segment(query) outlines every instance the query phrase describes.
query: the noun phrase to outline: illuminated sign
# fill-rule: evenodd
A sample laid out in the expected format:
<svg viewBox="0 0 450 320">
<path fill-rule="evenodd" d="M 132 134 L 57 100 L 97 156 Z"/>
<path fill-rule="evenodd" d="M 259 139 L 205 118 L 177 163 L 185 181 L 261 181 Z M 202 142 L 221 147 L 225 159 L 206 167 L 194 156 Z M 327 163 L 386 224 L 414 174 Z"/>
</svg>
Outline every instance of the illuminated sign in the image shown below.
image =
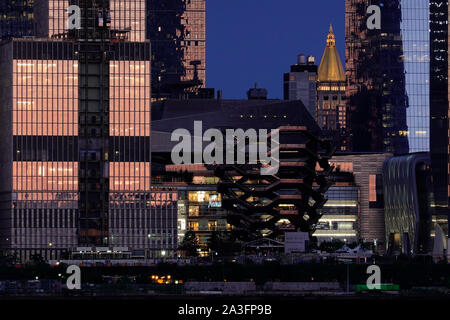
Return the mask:
<svg viewBox="0 0 450 320">
<path fill-rule="evenodd" d="M 220 208 L 221 206 L 221 202 L 218 194 L 210 194 L 209 197 L 209 203 L 208 207 L 211 208 Z"/>
</svg>

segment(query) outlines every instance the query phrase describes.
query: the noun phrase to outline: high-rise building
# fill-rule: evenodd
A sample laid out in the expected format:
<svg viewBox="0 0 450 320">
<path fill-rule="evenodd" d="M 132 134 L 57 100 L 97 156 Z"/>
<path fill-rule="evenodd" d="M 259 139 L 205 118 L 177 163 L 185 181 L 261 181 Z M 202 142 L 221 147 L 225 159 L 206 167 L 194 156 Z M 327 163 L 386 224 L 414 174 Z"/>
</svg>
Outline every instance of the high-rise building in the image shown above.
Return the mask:
<svg viewBox="0 0 450 320">
<path fill-rule="evenodd" d="M 180 97 L 186 92 L 194 91 L 205 86 L 206 80 L 206 5 L 205 0 L 140 0 L 130 1 L 110 0 L 110 16 L 104 18 L 111 20 L 111 28 L 121 31 L 128 41 L 143 41 L 147 39 L 151 41 L 152 51 L 152 96 L 156 99 L 171 97 Z M 38 12 L 44 12 L 50 16 L 48 28 L 40 27 L 49 33 L 39 35 L 51 37 L 65 32 L 67 23 L 67 9 L 70 4 L 77 4 L 73 1 L 65 0 L 34 0 L 34 15 Z M 46 19 L 34 19 L 35 23 Z"/>
<path fill-rule="evenodd" d="M 332 136 L 341 151 L 346 151 L 348 138 L 346 133 L 347 121 L 346 90 L 346 78 L 336 45 L 335 36 L 331 24 L 327 38 L 327 44 L 318 70 L 317 85 L 317 100 L 316 121 L 323 131 Z"/>
<path fill-rule="evenodd" d="M 404 52 L 401 34 L 401 21 L 402 13 L 400 0 L 387 1 L 375 0 L 346 0 L 346 49 L 347 103 L 350 115 L 349 122 L 351 145 L 351 149 L 356 152 L 386 152 L 398 154 L 403 154 L 409 152 L 408 139 L 407 112 L 408 101 L 406 93 L 405 80 Z M 367 20 L 369 16 L 366 12 L 369 5 L 379 5 L 381 12 L 381 29 L 367 29 Z"/>
<path fill-rule="evenodd" d="M 157 99 L 176 96 L 180 92 L 197 88 L 204 87 L 206 80 L 206 0 L 147 0 L 147 39 L 151 39 L 152 51 L 152 96 Z"/>
<path fill-rule="evenodd" d="M 110 0 L 110 9 L 109 16 L 103 19 L 111 21 L 111 27 L 118 31 L 130 41 L 143 41 L 150 38 L 152 47 L 152 94 L 155 99 L 161 99 L 169 97 L 184 97 L 205 87 L 206 81 L 206 0 L 140 0 L 130 1 Z M 49 37 L 56 37 L 64 34 L 67 27 L 67 10 L 70 5 L 76 5 L 79 1 L 61 0 L 13 0 L 0 2 L 0 37 L 21 37 L 26 36 Z"/>
<path fill-rule="evenodd" d="M 401 16 L 401 21 L 400 26 L 403 54 L 399 59 L 403 62 L 405 75 L 405 91 L 407 99 L 407 117 L 409 153 L 426 152 L 430 152 L 430 42 L 430 25 L 429 0 L 423 0 L 413 1 L 403 0 L 400 2 Z"/>
<path fill-rule="evenodd" d="M 447 230 L 447 218 L 449 202 L 449 137 L 448 58 L 448 1 L 420 0 L 415 1 L 401 0 L 392 1 L 366 0 L 346 0 L 346 33 L 347 93 L 351 116 L 350 120 L 352 146 L 354 151 L 387 151 L 400 155 L 408 153 L 430 152 L 433 181 L 434 197 L 433 207 L 435 207 L 434 222 L 444 225 L 443 230 Z M 369 30 L 366 24 L 369 16 L 366 12 L 369 5 L 378 5 L 381 10 L 381 29 Z"/>
<path fill-rule="evenodd" d="M 428 152 L 430 148 L 430 47 L 429 24 L 429 0 L 410 1 L 400 0 L 386 2 L 375 0 L 348 0 L 346 4 L 347 68 L 349 104 L 352 110 L 353 145 L 355 151 L 387 151 L 399 154 L 411 152 Z M 381 10 L 381 29 L 369 30 L 366 24 L 369 16 L 366 12 L 369 5 L 378 5 Z"/>
<path fill-rule="evenodd" d="M 61 3 L 70 3 L 56 0 L 49 3 L 48 34 L 51 38 L 3 40 L 0 47 L 0 63 L 3 74 L 0 84 L 0 96 L 5 106 L 1 109 L 1 126 L 0 135 L 3 142 L 1 156 L 0 245 L 27 261 L 33 254 L 41 254 L 45 259 L 59 258 L 64 253 L 79 247 L 115 247 L 143 253 L 146 257 L 176 249 L 176 207 L 172 218 L 156 209 L 176 201 L 177 194 L 168 193 L 160 196 L 150 190 L 150 43 L 144 39 L 141 29 L 134 23 L 143 21 L 134 0 L 120 1 L 120 11 L 112 12 L 119 1 L 75 1 L 81 9 L 81 29 L 68 30 L 60 29 L 67 19 L 67 9 Z M 116 21 L 110 17 L 125 17 Z"/>
<path fill-rule="evenodd" d="M 436 222 L 443 226 L 444 231 L 448 233 L 448 229 L 444 226 L 448 215 L 449 209 L 450 186 L 449 177 L 450 160 L 449 155 L 450 151 L 449 112 L 448 56 L 448 29 L 449 9 L 447 0 L 432 0 L 430 3 L 430 109 L 430 145 L 431 161 L 436 218 Z"/>
<path fill-rule="evenodd" d="M 315 58 L 311 56 L 306 57 L 301 53 L 298 57 L 298 62 L 296 65 L 292 65 L 289 73 L 284 73 L 284 100 L 301 100 L 314 119 L 316 116 L 316 92 L 317 70 L 317 66 L 315 63 Z"/>
</svg>

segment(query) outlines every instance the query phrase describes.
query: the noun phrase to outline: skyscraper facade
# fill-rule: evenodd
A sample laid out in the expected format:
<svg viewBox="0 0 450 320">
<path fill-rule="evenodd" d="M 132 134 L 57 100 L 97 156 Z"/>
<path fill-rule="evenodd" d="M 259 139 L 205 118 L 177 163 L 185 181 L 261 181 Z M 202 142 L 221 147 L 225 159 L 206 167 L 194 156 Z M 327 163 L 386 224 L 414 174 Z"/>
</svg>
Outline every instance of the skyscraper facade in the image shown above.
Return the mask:
<svg viewBox="0 0 450 320">
<path fill-rule="evenodd" d="M 61 31 L 68 11 L 58 0 L 49 2 L 48 33 L 52 38 L 4 40 L 1 45 L 1 66 L 5 73 L 0 84 L 0 95 L 3 102 L 1 136 L 5 144 L 0 160 L 2 184 L 0 246 L 15 252 L 23 261 L 38 253 L 47 259 L 59 258 L 63 253 L 79 247 L 119 247 L 142 252 L 145 256 L 158 255 L 156 251 L 176 249 L 176 192 L 152 193 L 150 187 L 150 64 L 150 43 L 144 39 L 142 31 L 135 21 L 142 21 L 140 11 L 136 9 L 136 0 L 121 1 L 120 10 L 112 12 L 116 1 L 77 1 L 81 9 L 81 29 Z M 172 214 L 158 213 L 169 208 Z M 114 22 L 112 16 L 125 18 Z"/>
<path fill-rule="evenodd" d="M 152 75 L 153 97 L 159 99 L 173 96 L 175 92 L 203 87 L 206 82 L 206 0 L 147 0 L 147 27 L 146 34 L 152 45 Z"/>
<path fill-rule="evenodd" d="M 407 124 L 408 128 L 407 132 L 409 148 L 409 153 L 424 152 L 430 152 L 430 61 L 429 0 L 419 0 L 413 1 L 403 0 L 400 2 L 401 14 L 401 21 L 400 26 L 403 54 L 399 59 L 404 62 L 405 80 L 405 90 L 407 98 Z"/>
<path fill-rule="evenodd" d="M 317 85 L 316 121 L 322 129 L 330 135 L 334 137 L 335 142 L 338 144 L 341 151 L 346 151 L 348 138 L 346 132 L 348 113 L 346 103 L 346 76 L 336 46 L 335 36 L 331 24 L 330 26 L 326 47 L 318 70 Z"/>
<path fill-rule="evenodd" d="M 388 152 L 396 154 L 403 154 L 409 151 L 408 139 L 407 110 L 408 103 L 405 84 L 404 52 L 401 35 L 401 0 L 396 0 L 387 2 L 376 0 L 346 0 L 346 48 L 347 102 L 350 114 L 349 121 L 351 133 L 351 147 L 353 151 L 362 152 Z M 381 29 L 367 29 L 368 14 L 366 9 L 371 5 L 378 5 L 381 10 Z"/>
<path fill-rule="evenodd" d="M 402 0 L 388 2 L 375 0 L 347 0 L 346 5 L 346 38 L 347 88 L 348 102 L 351 112 L 350 122 L 353 151 L 387 151 L 398 155 L 421 152 L 430 152 L 433 181 L 435 217 L 433 222 L 446 225 L 449 199 L 449 128 L 448 117 L 449 113 L 448 84 L 448 1 L 418 0 L 414 1 Z M 369 30 L 367 26 L 368 15 L 366 11 L 369 5 L 378 5 L 381 10 L 381 29 Z"/>
<path fill-rule="evenodd" d="M 316 116 L 316 90 L 317 72 L 318 68 L 315 62 L 315 58 L 311 56 L 305 57 L 302 53 L 298 57 L 298 62 L 296 65 L 292 65 L 289 73 L 284 73 L 284 100 L 301 100 L 314 119 Z"/>
<path fill-rule="evenodd" d="M 430 147 L 435 209 L 438 221 L 441 225 L 445 225 L 449 209 L 450 186 L 449 177 L 450 163 L 449 154 L 450 150 L 449 143 L 449 101 L 448 78 L 448 25 L 449 9 L 447 0 L 432 0 L 430 3 L 430 108 Z M 448 232 L 448 228 L 443 229 Z"/>
<path fill-rule="evenodd" d="M 354 119 L 353 123 L 355 152 L 369 148 L 373 151 L 387 151 L 399 154 L 411 152 L 428 152 L 430 148 L 430 69 L 429 0 L 407 1 L 391 1 L 387 3 L 380 1 L 347 1 L 347 66 L 349 103 L 353 111 Z M 381 29 L 369 30 L 366 25 L 369 15 L 365 13 L 369 5 L 378 5 L 381 9 Z M 356 133 L 362 131 L 364 125 L 368 125 L 372 143 L 367 145 L 369 135 L 365 138 L 356 138 Z M 362 110 L 365 103 L 370 105 L 372 110 L 368 112 Z M 365 119 L 358 129 L 358 121 Z"/>
<path fill-rule="evenodd" d="M 150 40 L 152 47 L 152 68 L 153 98 L 166 98 L 191 90 L 205 86 L 206 80 L 206 5 L 205 0 L 139 0 L 131 1 L 109 0 L 110 6 L 109 16 L 99 18 L 105 22 L 109 21 L 112 29 L 121 31 L 128 41 L 139 41 Z M 34 29 L 46 31 L 39 31 L 39 36 L 51 37 L 64 33 L 67 27 L 67 7 L 77 2 L 66 0 L 34 0 L 34 8 L 30 10 L 34 16 L 44 13 L 49 15 L 50 19 L 33 19 Z M 48 26 L 36 26 L 37 22 L 42 23 L 47 20 Z"/>
</svg>

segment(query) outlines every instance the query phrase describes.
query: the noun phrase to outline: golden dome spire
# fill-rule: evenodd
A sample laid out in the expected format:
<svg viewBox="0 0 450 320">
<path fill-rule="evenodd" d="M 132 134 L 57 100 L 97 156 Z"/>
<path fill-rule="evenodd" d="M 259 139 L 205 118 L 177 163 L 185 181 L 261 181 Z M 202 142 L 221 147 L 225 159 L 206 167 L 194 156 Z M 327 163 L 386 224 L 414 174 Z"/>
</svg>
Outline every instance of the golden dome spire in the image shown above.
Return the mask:
<svg viewBox="0 0 450 320">
<path fill-rule="evenodd" d="M 319 68 L 318 73 L 318 81 L 345 81 L 346 79 L 344 70 L 336 47 L 336 43 L 332 25 L 330 24 L 329 32 L 327 38 L 327 45 L 324 52 Z"/>
<path fill-rule="evenodd" d="M 332 24 L 330 24 L 329 33 L 327 39 L 327 47 L 335 47 L 335 36 L 333 30 Z"/>
</svg>

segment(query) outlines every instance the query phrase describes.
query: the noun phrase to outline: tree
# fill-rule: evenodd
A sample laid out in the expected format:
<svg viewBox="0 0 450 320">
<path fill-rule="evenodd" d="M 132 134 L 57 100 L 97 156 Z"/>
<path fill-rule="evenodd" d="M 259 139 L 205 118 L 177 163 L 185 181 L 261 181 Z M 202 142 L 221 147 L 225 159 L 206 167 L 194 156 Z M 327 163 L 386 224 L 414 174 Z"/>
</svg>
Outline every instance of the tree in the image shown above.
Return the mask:
<svg viewBox="0 0 450 320">
<path fill-rule="evenodd" d="M 187 256 L 192 256 L 196 257 L 198 254 L 198 249 L 200 248 L 196 234 L 192 231 L 187 231 L 181 244 L 178 249 L 181 250 L 185 252 Z"/>
<path fill-rule="evenodd" d="M 212 251 L 216 253 L 220 256 L 232 256 L 237 252 L 241 252 L 241 243 L 238 239 L 238 235 L 232 231 L 230 232 L 224 231 L 218 232 L 220 231 L 213 231 L 208 241 L 208 248 Z"/>
</svg>

